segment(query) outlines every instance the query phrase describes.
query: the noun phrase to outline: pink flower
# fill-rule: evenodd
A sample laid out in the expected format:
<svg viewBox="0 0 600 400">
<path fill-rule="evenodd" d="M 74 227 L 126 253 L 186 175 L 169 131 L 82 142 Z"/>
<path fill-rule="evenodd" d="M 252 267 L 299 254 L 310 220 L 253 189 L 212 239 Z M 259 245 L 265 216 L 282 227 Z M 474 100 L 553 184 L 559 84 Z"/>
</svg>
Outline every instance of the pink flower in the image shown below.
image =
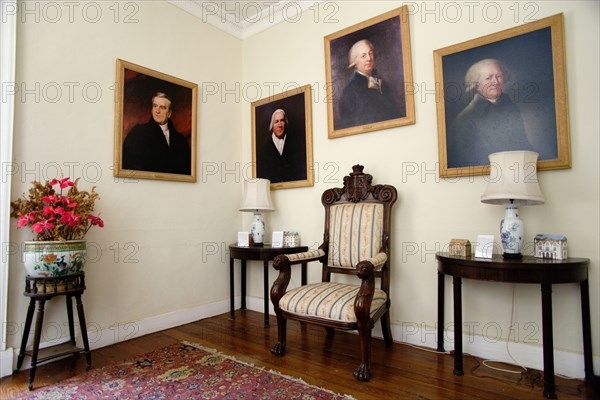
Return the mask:
<svg viewBox="0 0 600 400">
<path fill-rule="evenodd" d="M 34 221 L 36 216 L 36 214 L 35 212 L 31 212 L 27 214 L 21 216 L 17 222 L 17 226 L 20 227 L 24 227 L 28 225 L 30 221 Z"/>
<path fill-rule="evenodd" d="M 80 225 L 82 224 L 81 219 L 81 215 L 79 215 L 71 214 L 71 217 L 68 223 L 71 227 L 75 225 Z"/>
<path fill-rule="evenodd" d="M 64 212 L 64 209 L 63 212 L 59 214 L 61 214 L 60 222 L 65 223 L 69 222 L 72 218 L 73 216 L 72 212 L 68 211 Z"/>
<path fill-rule="evenodd" d="M 58 202 L 58 198 L 54 195 L 50 195 L 48 196 L 44 196 L 42 199 L 43 203 L 44 202 L 55 204 Z"/>
<path fill-rule="evenodd" d="M 31 229 L 36 233 L 40 233 L 46 229 L 53 229 L 55 225 L 51 223 L 50 220 L 45 220 L 36 223 L 32 225 Z"/>
<path fill-rule="evenodd" d="M 70 186 L 74 186 L 74 183 L 69 179 L 71 178 L 67 177 L 59 180 L 58 179 L 54 179 L 50 182 L 52 186 L 59 184 L 61 189 L 63 189 Z"/>
<path fill-rule="evenodd" d="M 44 216 L 53 215 L 55 213 L 55 209 L 51 206 L 44 206 L 42 215 L 43 214 Z"/>
<path fill-rule="evenodd" d="M 77 190 L 77 181 L 72 181 L 68 178 L 52 179 L 44 183 L 34 182 L 28 197 L 24 193 L 24 197 L 11 203 L 11 216 L 15 218 L 17 227 L 21 228 L 26 227 L 32 230 L 36 235 L 36 240 L 70 240 L 83 238 L 92 226 L 104 227 L 104 221 L 98 217 L 89 215 L 93 211 L 94 201 L 99 197 L 94 189 L 90 192 L 81 192 Z"/>
<path fill-rule="evenodd" d="M 17 226 L 20 227 L 24 227 L 28 225 L 29 221 L 29 219 L 27 215 L 23 215 L 25 216 L 21 216 L 17 222 Z"/>
<path fill-rule="evenodd" d="M 89 215 L 88 218 L 91 221 L 92 225 L 102 227 L 100 228 L 104 227 L 104 223 L 102 219 L 98 217 L 91 215 Z"/>
</svg>

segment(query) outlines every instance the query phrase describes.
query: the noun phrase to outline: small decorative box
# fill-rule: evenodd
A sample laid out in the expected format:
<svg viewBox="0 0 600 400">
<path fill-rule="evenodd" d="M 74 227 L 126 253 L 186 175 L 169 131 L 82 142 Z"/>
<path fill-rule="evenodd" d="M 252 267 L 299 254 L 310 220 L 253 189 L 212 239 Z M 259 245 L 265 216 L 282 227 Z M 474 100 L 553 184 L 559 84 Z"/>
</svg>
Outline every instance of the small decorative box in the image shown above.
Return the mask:
<svg viewBox="0 0 600 400">
<path fill-rule="evenodd" d="M 463 239 L 452 239 L 449 244 L 449 254 L 452 256 L 462 256 L 466 257 L 471 255 L 471 245 L 469 240 Z"/>
<path fill-rule="evenodd" d="M 561 260 L 568 258 L 567 253 L 567 239 L 564 235 L 546 234 L 537 234 L 534 239 L 535 258 L 545 258 Z"/>
<path fill-rule="evenodd" d="M 300 246 L 300 236 L 298 232 L 296 231 L 284 231 L 283 236 L 283 247 L 296 247 Z"/>
</svg>

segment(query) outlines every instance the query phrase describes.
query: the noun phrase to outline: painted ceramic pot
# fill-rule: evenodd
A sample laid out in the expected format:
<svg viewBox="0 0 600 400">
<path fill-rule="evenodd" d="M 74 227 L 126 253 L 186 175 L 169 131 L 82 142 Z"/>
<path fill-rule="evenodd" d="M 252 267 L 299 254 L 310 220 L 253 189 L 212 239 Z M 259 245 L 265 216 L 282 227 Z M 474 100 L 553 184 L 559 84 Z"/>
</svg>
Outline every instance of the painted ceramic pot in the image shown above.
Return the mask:
<svg viewBox="0 0 600 400">
<path fill-rule="evenodd" d="M 71 241 L 28 241 L 24 243 L 23 256 L 23 264 L 28 275 L 32 277 L 58 277 L 70 275 L 80 272 L 84 267 L 86 255 L 86 240 L 73 240 Z"/>
</svg>

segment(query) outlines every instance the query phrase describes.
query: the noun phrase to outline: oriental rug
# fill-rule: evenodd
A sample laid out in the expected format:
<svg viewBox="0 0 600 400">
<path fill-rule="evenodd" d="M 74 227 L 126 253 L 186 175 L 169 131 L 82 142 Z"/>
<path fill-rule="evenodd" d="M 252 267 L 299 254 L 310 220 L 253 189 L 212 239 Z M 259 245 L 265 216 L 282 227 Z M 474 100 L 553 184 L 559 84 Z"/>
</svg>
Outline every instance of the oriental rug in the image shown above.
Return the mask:
<svg viewBox="0 0 600 400">
<path fill-rule="evenodd" d="M 75 399 L 79 400 L 114 399 L 226 399 L 234 400 L 253 399 L 349 400 L 353 397 L 338 394 L 306 383 L 300 380 L 242 362 L 234 358 L 193 343 L 181 342 L 140 356 L 134 359 L 114 365 L 91 370 L 53 385 L 39 388 L 17 395 L 17 399 L 35 399 L 52 400 Z"/>
</svg>

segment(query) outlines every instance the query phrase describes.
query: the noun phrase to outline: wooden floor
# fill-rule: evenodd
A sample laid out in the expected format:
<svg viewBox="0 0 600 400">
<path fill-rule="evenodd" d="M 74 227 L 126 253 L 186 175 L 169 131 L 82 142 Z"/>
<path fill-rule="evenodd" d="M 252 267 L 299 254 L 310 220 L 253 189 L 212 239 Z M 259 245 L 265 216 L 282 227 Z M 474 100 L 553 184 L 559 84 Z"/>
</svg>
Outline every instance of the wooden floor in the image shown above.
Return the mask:
<svg viewBox="0 0 600 400">
<path fill-rule="evenodd" d="M 357 382 L 351 374 L 358 363 L 358 339 L 356 335 L 340 332 L 327 336 L 323 328 L 309 325 L 301 325 L 292 320 L 288 324 L 287 354 L 283 357 L 274 357 L 269 350 L 276 338 L 277 332 L 275 318 L 271 317 L 271 328 L 263 328 L 263 314 L 246 310 L 238 310 L 234 321 L 226 314 L 181 326 L 96 350 L 92 352 L 92 368 L 98 368 L 166 346 L 181 340 L 192 341 L 233 356 L 240 360 L 302 379 L 309 383 L 340 393 L 351 395 L 358 399 L 542 399 L 542 372 L 530 371 L 524 374 L 511 374 L 490 369 L 481 364 L 481 360 L 465 355 L 465 375 L 461 377 L 453 375 L 453 355 L 436 353 L 397 343 L 387 348 L 382 340 L 374 340 L 372 351 L 372 380 L 367 383 Z M 81 355 L 60 360 L 38 367 L 33 389 L 51 384 L 83 372 L 85 368 L 85 358 Z M 559 399 L 599 399 L 598 394 L 592 387 L 578 380 L 569 380 L 557 377 L 557 392 Z M 0 399 L 11 399 L 15 393 L 27 390 L 28 370 L 0 380 Z"/>
</svg>

